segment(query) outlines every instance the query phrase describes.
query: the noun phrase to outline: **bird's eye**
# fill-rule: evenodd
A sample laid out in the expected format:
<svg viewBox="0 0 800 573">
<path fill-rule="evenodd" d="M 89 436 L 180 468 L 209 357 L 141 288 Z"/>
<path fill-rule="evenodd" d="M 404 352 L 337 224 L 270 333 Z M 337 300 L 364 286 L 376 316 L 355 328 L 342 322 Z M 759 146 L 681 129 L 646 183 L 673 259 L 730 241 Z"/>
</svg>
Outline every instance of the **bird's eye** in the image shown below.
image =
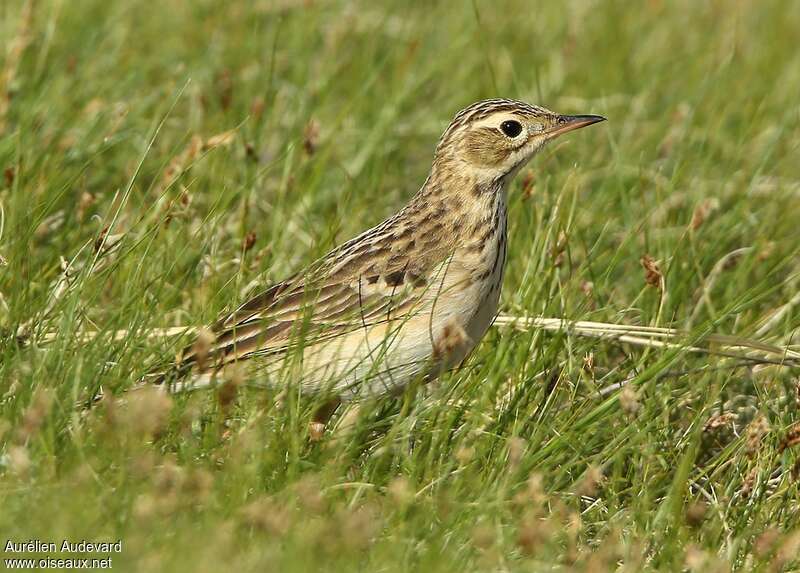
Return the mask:
<svg viewBox="0 0 800 573">
<path fill-rule="evenodd" d="M 522 125 L 518 121 L 512 120 L 507 120 L 502 122 L 500 126 L 501 131 L 508 137 L 513 138 L 519 135 L 522 131 Z"/>
</svg>

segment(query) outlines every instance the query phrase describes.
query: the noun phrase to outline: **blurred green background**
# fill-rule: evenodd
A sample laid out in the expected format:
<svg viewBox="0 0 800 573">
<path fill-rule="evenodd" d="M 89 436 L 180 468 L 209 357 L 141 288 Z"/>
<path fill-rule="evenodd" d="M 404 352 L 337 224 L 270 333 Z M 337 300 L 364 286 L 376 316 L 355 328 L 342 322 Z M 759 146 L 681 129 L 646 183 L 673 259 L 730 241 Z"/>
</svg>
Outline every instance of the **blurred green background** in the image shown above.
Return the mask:
<svg viewBox="0 0 800 573">
<path fill-rule="evenodd" d="M 800 161 L 800 50 L 800 2 L 768 1 L 367 2 L 281 0 L 252 2 L 10 0 L 0 4 L 0 328 L 0 540 L 123 540 L 123 552 L 112 556 L 116 570 L 492 570 L 629 570 L 777 571 L 795 568 L 800 550 L 797 426 L 800 392 L 798 369 L 539 332 L 494 328 L 463 369 L 399 398 L 342 409 L 324 441 L 311 444 L 305 432 L 314 400 L 276 391 L 163 397 L 152 393 L 122 404 L 109 399 L 86 413 L 74 405 L 100 388 L 120 394 L 155 362 L 173 356 L 181 341 L 147 337 L 148 328 L 202 323 L 398 209 L 424 182 L 438 136 L 458 109 L 486 97 L 514 97 L 561 112 L 605 114 L 609 122 L 564 138 L 540 154 L 510 189 L 510 255 L 501 308 L 508 314 L 661 326 L 729 334 L 797 348 L 800 323 Z M 665 289 L 649 286 L 640 259 L 657 260 Z M 93 340 L 80 340 L 81 331 L 100 331 Z"/>
</svg>

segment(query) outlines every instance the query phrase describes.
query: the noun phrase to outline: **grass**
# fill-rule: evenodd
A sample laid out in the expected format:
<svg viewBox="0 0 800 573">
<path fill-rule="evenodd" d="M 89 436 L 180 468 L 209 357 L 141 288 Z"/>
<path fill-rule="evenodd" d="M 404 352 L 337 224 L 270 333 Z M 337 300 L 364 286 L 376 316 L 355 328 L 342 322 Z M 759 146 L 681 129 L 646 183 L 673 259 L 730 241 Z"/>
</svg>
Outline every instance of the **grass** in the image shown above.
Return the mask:
<svg viewBox="0 0 800 573">
<path fill-rule="evenodd" d="M 169 398 L 145 393 L 123 406 L 110 401 L 84 414 L 75 404 L 100 388 L 120 394 L 152 364 L 175 353 L 179 339 L 147 337 L 149 329 L 206 323 L 226 308 L 396 210 L 423 183 L 438 135 L 456 110 L 482 97 L 518 97 L 566 113 L 601 113 L 610 121 L 564 138 L 535 159 L 510 192 L 510 257 L 502 304 L 505 314 L 682 329 L 691 345 L 712 332 L 798 349 L 800 320 L 800 162 L 800 55 L 795 46 L 800 13 L 796 2 L 649 2 L 469 3 L 265 0 L 255 3 L 14 0 L 0 4 L 0 207 L 0 328 L 0 541 L 123 540 L 123 551 L 112 555 L 116 570 L 543 570 L 780 571 L 800 567 L 798 368 L 581 336 L 570 330 L 493 328 L 464 368 L 403 396 L 343 409 L 323 442 L 310 444 L 306 431 L 314 400 L 245 388 L 235 397 L 203 393 Z M 13 332 L 30 333 L 32 344 L 18 345 Z M 101 334 L 80 342 L 85 330 Z"/>
</svg>

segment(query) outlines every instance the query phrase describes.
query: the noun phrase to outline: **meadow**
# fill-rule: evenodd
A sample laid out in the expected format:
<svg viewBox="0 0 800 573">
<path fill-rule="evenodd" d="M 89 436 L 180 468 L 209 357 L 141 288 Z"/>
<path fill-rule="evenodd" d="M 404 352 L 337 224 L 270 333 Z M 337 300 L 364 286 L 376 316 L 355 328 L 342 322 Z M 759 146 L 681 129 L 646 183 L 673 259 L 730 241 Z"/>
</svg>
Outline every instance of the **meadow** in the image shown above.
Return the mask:
<svg viewBox="0 0 800 573">
<path fill-rule="evenodd" d="M 122 541 L 122 551 L 109 553 L 115 570 L 170 571 L 704 571 L 787 571 L 800 569 L 800 366 L 789 354 L 752 352 L 756 343 L 800 351 L 800 50 L 800 4 L 791 0 L 488 2 L 258 0 L 253 2 L 9 0 L 0 6 L 0 542 Z M 562 138 L 532 161 L 509 190 L 509 259 L 501 304 L 503 315 L 462 369 L 397 397 L 342 407 L 321 442 L 308 440 L 314 398 L 300 397 L 290 379 L 270 391 L 240 385 L 171 397 L 152 391 L 121 397 L 150 367 L 175 355 L 187 338 L 152 335 L 155 328 L 209 324 L 217 315 L 397 210 L 424 182 L 438 136 L 458 109 L 486 97 L 514 97 L 564 113 L 603 114 L 609 121 Z M 546 330 L 517 319 L 539 317 L 682 330 L 673 347 L 587 335 L 567 326 Z M 750 342 L 726 346 L 709 334 L 734 336 Z M 80 406 L 102 388 L 107 398 L 87 409 Z M 30 557 L 69 557 L 61 552 L 27 552 Z"/>
</svg>

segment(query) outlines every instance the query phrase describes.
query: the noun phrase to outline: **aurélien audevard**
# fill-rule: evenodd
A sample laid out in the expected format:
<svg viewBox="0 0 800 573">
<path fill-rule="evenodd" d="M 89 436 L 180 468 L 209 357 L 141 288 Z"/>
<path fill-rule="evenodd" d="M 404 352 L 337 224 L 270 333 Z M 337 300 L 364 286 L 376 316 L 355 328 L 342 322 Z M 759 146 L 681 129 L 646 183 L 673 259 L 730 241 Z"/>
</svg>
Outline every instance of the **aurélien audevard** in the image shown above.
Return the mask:
<svg viewBox="0 0 800 573">
<path fill-rule="evenodd" d="M 119 553 L 122 551 L 122 540 L 117 540 L 116 542 L 108 541 L 93 542 L 84 540 L 76 541 L 64 540 L 59 543 L 52 541 L 44 541 L 36 539 L 32 539 L 25 541 L 14 541 L 10 539 L 5 542 L 4 549 L 6 553 L 32 553 L 47 552 L 52 553 L 56 552 L 67 553 L 108 553 L 112 552 Z"/>
</svg>

